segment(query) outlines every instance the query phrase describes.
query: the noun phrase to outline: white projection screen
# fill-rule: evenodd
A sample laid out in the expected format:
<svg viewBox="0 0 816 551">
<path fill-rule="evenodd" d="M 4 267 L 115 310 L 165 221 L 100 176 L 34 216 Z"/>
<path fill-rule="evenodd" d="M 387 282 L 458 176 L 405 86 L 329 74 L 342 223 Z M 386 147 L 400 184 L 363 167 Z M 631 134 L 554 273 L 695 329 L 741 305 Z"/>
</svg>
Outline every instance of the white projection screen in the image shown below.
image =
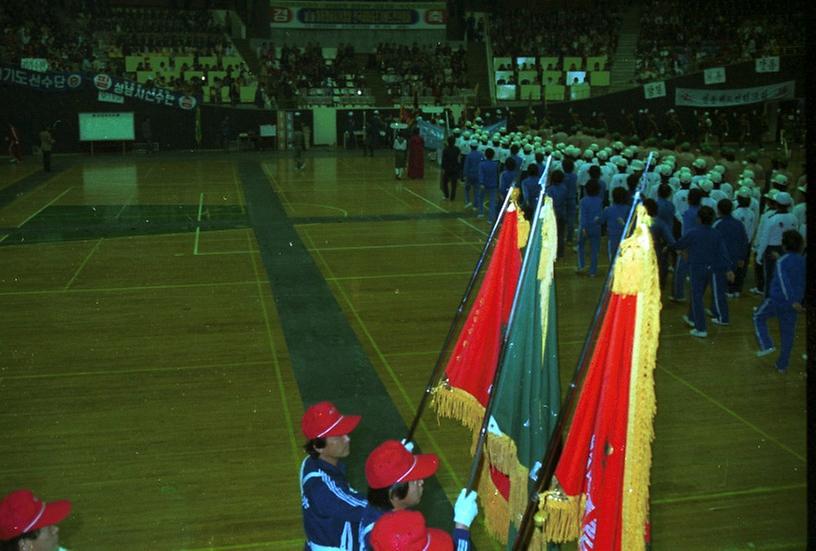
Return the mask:
<svg viewBox="0 0 816 551">
<path fill-rule="evenodd" d="M 134 112 L 107 112 L 105 113 L 79 113 L 79 139 L 86 142 L 101 141 L 135 141 Z"/>
</svg>

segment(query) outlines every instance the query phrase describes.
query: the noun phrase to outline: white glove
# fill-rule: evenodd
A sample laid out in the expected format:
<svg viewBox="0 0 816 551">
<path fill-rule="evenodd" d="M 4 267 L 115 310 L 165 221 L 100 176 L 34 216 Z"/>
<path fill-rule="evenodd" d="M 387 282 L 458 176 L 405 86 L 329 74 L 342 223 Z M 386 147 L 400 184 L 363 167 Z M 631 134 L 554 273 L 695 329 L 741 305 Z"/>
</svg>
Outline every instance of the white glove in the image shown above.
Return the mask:
<svg viewBox="0 0 816 551">
<path fill-rule="evenodd" d="M 404 447 L 407 451 L 413 453 L 413 452 L 415 445 L 412 441 L 404 439 L 401 439 L 400 442 Z"/>
<path fill-rule="evenodd" d="M 454 506 L 454 523 L 463 525 L 469 527 L 478 513 L 477 494 L 474 490 L 468 493 L 463 488 L 458 497 Z"/>
</svg>

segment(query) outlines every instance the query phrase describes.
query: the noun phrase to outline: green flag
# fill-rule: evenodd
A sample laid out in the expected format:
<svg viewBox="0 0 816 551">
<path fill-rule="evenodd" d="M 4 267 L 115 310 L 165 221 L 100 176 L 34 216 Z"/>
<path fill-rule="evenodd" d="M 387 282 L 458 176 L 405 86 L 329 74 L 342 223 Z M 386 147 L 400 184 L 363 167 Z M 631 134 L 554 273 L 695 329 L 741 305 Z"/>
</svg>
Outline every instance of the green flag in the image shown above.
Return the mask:
<svg viewBox="0 0 816 551">
<path fill-rule="evenodd" d="M 480 478 L 480 487 L 487 528 L 501 541 L 511 544 L 528 502 L 528 493 L 534 485 L 538 464 L 543 457 L 552 431 L 556 424 L 560 403 L 560 389 L 557 350 L 556 300 L 553 279 L 553 264 L 556 252 L 556 224 L 551 198 L 546 198 L 535 233 L 531 234 L 528 244 L 530 257 L 522 274 L 518 298 L 499 379 L 495 390 L 494 403 L 488 429 L 486 460 Z"/>
</svg>

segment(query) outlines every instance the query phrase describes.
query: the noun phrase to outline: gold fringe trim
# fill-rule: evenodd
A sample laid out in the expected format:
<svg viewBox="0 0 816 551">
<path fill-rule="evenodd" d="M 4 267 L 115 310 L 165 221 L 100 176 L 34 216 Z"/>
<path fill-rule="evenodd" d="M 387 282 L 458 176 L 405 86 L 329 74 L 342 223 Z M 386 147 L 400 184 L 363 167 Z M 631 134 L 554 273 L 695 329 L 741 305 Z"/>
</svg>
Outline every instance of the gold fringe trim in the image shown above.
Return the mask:
<svg viewBox="0 0 816 551">
<path fill-rule="evenodd" d="M 520 250 L 527 245 L 530 233 L 530 224 L 521 213 L 521 209 L 519 199 L 521 194 L 518 188 L 513 188 L 511 198 L 511 206 L 508 210 L 509 213 L 510 209 L 516 212 L 517 228 L 517 245 Z"/>
<path fill-rule="evenodd" d="M 509 476 L 510 480 L 510 494 L 508 502 L 509 508 L 509 518 L 515 525 L 519 526 L 528 502 L 528 481 L 529 471 L 518 460 L 516 443 L 507 435 L 497 435 L 490 433 L 486 443 L 486 453 L 492 465 L 500 471 Z"/>
<path fill-rule="evenodd" d="M 630 296 L 646 290 L 645 285 L 648 281 L 648 273 L 650 265 L 646 258 L 650 256 L 654 259 L 653 245 L 649 227 L 651 220 L 643 206 L 639 205 L 636 211 L 637 217 L 633 234 L 621 242 L 619 256 L 616 262 L 613 277 L 612 292 L 616 294 Z"/>
<path fill-rule="evenodd" d="M 581 525 L 586 503 L 586 498 L 584 494 L 577 496 L 567 496 L 560 490 L 549 490 L 539 494 L 539 510 L 535 517 L 536 526 L 542 528 L 542 536 L 544 540 L 555 543 L 563 543 L 578 539 L 581 529 Z"/>
<path fill-rule="evenodd" d="M 450 386 L 447 382 L 439 383 L 432 391 L 431 404 L 438 416 L 453 419 L 458 421 L 475 433 L 479 432 L 485 413 L 485 409 L 475 397 L 462 389 Z"/>
<path fill-rule="evenodd" d="M 485 526 L 489 534 L 503 544 L 507 544 L 508 540 L 508 530 L 510 518 L 508 503 L 497 489 L 491 477 L 488 462 L 484 460 L 477 482 L 477 489 L 484 515 L 483 515 Z"/>
<path fill-rule="evenodd" d="M 651 219 L 641 211 L 642 205 L 638 210 L 638 218 L 635 234 L 630 238 L 637 242 L 628 256 L 631 266 L 623 266 L 629 272 L 639 274 L 639 280 L 626 283 L 637 287 L 638 291 L 631 374 L 630 379 L 626 454 L 624 466 L 622 506 L 622 525 L 621 548 L 634 551 L 645 551 L 644 529 L 649 516 L 649 491 L 656 402 L 654 387 L 654 373 L 659 336 L 661 306 L 658 271 L 655 253 L 649 230 Z"/>
</svg>

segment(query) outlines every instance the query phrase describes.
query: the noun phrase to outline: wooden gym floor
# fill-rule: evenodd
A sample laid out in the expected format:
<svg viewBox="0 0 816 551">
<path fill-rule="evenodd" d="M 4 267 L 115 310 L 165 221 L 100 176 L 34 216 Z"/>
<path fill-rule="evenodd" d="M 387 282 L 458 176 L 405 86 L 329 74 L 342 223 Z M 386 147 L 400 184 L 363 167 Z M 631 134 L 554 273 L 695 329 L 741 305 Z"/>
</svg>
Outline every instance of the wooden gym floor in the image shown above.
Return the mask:
<svg viewBox="0 0 816 551">
<path fill-rule="evenodd" d="M 314 154 L 303 172 L 295 172 L 290 158 L 277 155 L 203 153 L 148 156 L 56 157 L 54 174 L 42 174 L 35 159 L 0 167 L 0 410 L 4 444 L 0 450 L 0 492 L 28 486 L 45 499 L 72 498 L 75 511 L 60 527 L 63 546 L 80 550 L 303 549 L 297 471 L 302 456 L 299 420 L 306 405 L 326 398 L 365 417 L 354 435 L 349 477 L 356 488 L 365 490 L 362 465 L 368 452 L 382 439 L 403 437 L 489 227 L 463 208 L 462 187 L 454 204 L 441 201 L 436 168 L 427 164 L 425 181 L 395 182 L 389 152 L 371 159 L 354 154 Z M 746 297 L 731 302 L 732 326 L 709 326 L 709 339 L 693 340 L 681 319 L 685 306 L 665 302 L 656 380 L 658 401 L 651 496 L 654 550 L 803 549 L 806 535 L 806 496 L 804 319 L 800 324 L 790 372 L 784 377 L 773 370 L 773 357 L 757 360 L 750 314 L 758 299 Z M 428 483 L 422 508 L 435 526 L 450 526 L 450 502 L 466 480 L 470 463 L 466 430 L 428 411 L 416 437 L 421 448 L 442 457 L 437 479 Z M 603 281 L 574 275 L 574 252 L 558 264 L 559 344 L 563 389 L 569 381 Z M 480 549 L 497 549 L 477 522 L 473 537 Z"/>
</svg>

